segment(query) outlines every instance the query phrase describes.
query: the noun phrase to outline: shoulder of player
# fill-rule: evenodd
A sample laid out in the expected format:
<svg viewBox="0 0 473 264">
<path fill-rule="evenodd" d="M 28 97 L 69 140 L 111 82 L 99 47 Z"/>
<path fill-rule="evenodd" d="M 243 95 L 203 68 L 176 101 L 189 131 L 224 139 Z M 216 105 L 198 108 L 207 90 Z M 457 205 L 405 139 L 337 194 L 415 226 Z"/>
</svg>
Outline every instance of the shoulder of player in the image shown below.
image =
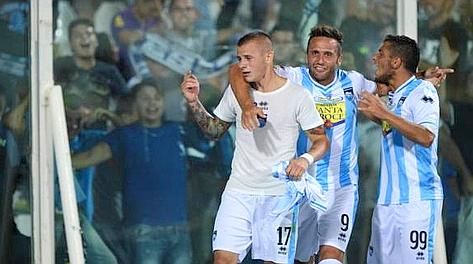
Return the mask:
<svg viewBox="0 0 473 264">
<path fill-rule="evenodd" d="M 433 85 L 429 82 L 428 81 L 420 80 L 419 84 L 407 97 L 407 99 L 412 101 L 412 104 L 416 105 L 419 101 L 419 100 L 425 103 L 432 103 L 439 100 L 437 91 Z"/>
<path fill-rule="evenodd" d="M 362 73 L 352 70 L 347 70 L 339 69 L 340 74 L 345 75 L 353 81 L 371 81 L 365 77 Z"/>
<path fill-rule="evenodd" d="M 352 70 L 345 70 L 339 69 L 338 73 L 341 79 L 344 76 L 350 80 L 353 87 L 354 88 L 358 90 L 363 90 L 374 91 L 376 84 L 375 82 L 365 77 L 362 73 Z"/>
<path fill-rule="evenodd" d="M 302 101 L 298 99 L 308 96 L 306 97 L 312 98 L 312 96 L 310 92 L 303 86 L 295 82 L 288 79 L 288 83 L 287 84 L 290 91 L 291 98 L 297 99 L 294 101 Z"/>
</svg>

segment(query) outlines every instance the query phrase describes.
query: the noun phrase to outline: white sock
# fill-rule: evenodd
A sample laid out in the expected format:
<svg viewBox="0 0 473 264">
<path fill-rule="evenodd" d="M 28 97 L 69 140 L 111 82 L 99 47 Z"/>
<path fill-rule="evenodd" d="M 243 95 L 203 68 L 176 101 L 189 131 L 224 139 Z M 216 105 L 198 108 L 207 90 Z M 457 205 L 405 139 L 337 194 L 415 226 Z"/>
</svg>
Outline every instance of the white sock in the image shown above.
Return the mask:
<svg viewBox="0 0 473 264">
<path fill-rule="evenodd" d="M 322 260 L 318 263 L 321 264 L 343 264 L 343 263 L 335 259 L 325 259 L 323 260 Z"/>
</svg>

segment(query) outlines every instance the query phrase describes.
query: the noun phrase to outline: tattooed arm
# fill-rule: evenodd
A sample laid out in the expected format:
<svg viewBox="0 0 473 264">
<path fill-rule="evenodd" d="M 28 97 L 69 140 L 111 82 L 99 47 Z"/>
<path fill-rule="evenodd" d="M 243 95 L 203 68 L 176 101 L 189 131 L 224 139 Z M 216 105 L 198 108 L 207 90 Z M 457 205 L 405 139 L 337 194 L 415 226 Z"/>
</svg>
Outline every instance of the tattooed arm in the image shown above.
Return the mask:
<svg viewBox="0 0 473 264">
<path fill-rule="evenodd" d="M 203 132 L 210 138 L 215 140 L 221 138 L 228 129 L 232 123 L 230 123 L 223 121 L 217 117 L 215 117 L 206 111 L 205 107 L 203 106 L 198 97 L 200 89 L 200 86 L 198 80 L 195 76 L 190 73 L 185 73 L 183 81 L 181 84 L 181 90 L 186 101 L 192 113 L 195 120 Z"/>
<path fill-rule="evenodd" d="M 287 174 L 292 177 L 296 180 L 298 180 L 313 162 L 321 159 L 328 149 L 329 145 L 329 141 L 325 133 L 324 125 L 306 130 L 305 133 L 312 144 L 310 149 L 304 154 L 299 157 L 292 160 L 291 161 L 286 170 Z"/>
</svg>

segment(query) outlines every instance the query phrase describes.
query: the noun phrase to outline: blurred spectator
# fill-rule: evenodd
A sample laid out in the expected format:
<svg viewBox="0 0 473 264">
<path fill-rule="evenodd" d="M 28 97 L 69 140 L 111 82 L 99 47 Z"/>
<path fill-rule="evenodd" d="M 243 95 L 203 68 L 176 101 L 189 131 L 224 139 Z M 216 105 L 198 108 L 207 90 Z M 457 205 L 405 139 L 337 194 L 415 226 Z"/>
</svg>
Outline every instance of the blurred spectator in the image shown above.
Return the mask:
<svg viewBox="0 0 473 264">
<path fill-rule="evenodd" d="M 17 93 L 16 89 L 18 81 L 20 82 L 28 77 L 28 36 L 26 33 L 28 32 L 28 18 L 29 4 L 25 1 L 6 1 L 0 4 L 0 36 L 7 41 L 0 41 L 0 79 L 2 83 L 3 92 L 9 102 Z"/>
<path fill-rule="evenodd" d="M 105 133 L 107 128 L 106 117 L 113 117 L 109 110 L 111 110 L 110 104 L 112 100 L 112 95 L 117 95 L 126 93 L 126 84 L 116 68 L 113 66 L 95 59 L 95 53 L 98 45 L 96 35 L 91 21 L 86 19 L 78 19 L 69 24 L 69 38 L 73 55 L 56 59 L 54 63 L 54 77 L 57 82 L 63 86 L 66 108 L 70 108 L 74 109 L 82 106 L 89 110 L 89 114 L 81 116 L 80 131 L 76 138 L 72 138 L 71 143 L 72 150 L 76 151 L 86 148 L 95 142 Z M 94 169 L 90 169 L 83 171 L 78 171 L 77 176 L 81 175 L 82 187 L 87 197 L 87 201 L 85 207 L 87 217 L 91 222 L 93 215 L 93 207 L 92 188 Z"/>
<path fill-rule="evenodd" d="M 94 180 L 93 188 L 94 204 L 94 215 L 93 224 L 96 229 L 107 245 L 114 253 L 119 263 L 128 264 L 130 261 L 127 243 L 122 224 L 123 220 L 122 195 L 123 175 L 119 161 L 114 158 L 97 166 L 97 171 Z M 131 95 L 125 95 L 118 98 L 117 103 L 117 107 L 115 113 L 118 121 L 114 127 L 126 126 L 139 120 L 134 105 L 133 99 Z"/>
<path fill-rule="evenodd" d="M 275 51 L 278 55 L 275 59 L 276 64 L 285 65 L 298 66 L 305 63 L 305 54 L 298 44 L 294 30 L 291 30 L 291 27 L 286 24 L 280 24 L 282 25 L 277 25 L 271 34 L 273 45 Z"/>
<path fill-rule="evenodd" d="M 304 48 L 307 46 L 307 42 L 309 38 L 309 34 L 312 27 L 318 24 L 322 24 L 337 25 L 339 21 L 339 17 L 343 17 L 339 13 L 337 6 L 343 4 L 344 2 L 338 0 L 336 5 L 334 0 L 306 0 L 302 12 L 298 14 L 300 16 L 298 32 L 297 36 L 300 41 L 300 46 Z M 292 11 L 292 7 L 290 10 Z"/>
<path fill-rule="evenodd" d="M 131 44 L 144 39 L 145 34 L 149 32 L 162 32 L 166 27 L 166 26 L 161 14 L 164 0 L 136 0 L 133 5 L 128 7 L 114 17 L 111 25 L 111 29 L 113 38 L 118 45 L 120 52 L 120 70 L 126 79 L 131 78 L 132 74 L 130 68 L 128 48 Z"/>
<path fill-rule="evenodd" d="M 28 25 L 28 21 L 29 5 L 28 1 L 15 0 L 5 1 L 5 3 L 0 6 L 0 18 L 7 20 L 9 25 L 8 27 L 10 31 L 19 33 L 23 34 L 27 33 Z"/>
<path fill-rule="evenodd" d="M 373 55 L 378 49 L 378 45 L 387 33 L 394 33 L 396 17 L 395 11 L 396 9 L 396 0 L 367 0 L 367 10 L 364 12 L 351 12 L 343 20 L 340 29 L 344 35 L 344 55 L 348 53 L 353 54 L 355 65 L 355 69 L 368 77 L 374 76 L 374 67 L 371 59 Z"/>
<path fill-rule="evenodd" d="M 458 234 L 458 216 L 460 209 L 460 187 L 457 172 L 453 166 L 445 159 L 439 155 L 439 172 L 442 180 L 442 184 L 444 192 L 443 219 L 446 249 L 447 259 L 447 263 L 452 263 L 454 253 Z"/>
<path fill-rule="evenodd" d="M 443 67 L 448 67 L 455 68 L 455 73 L 448 77 L 446 82 L 449 93 L 447 94 L 449 99 L 459 99 L 462 95 L 462 83 L 459 81 L 464 73 L 468 65 L 468 36 L 466 28 L 461 24 L 454 20 L 453 16 L 454 0 L 421 0 L 419 3 L 419 42 L 421 53 L 421 63 L 428 66 L 433 65 L 440 65 Z"/>
<path fill-rule="evenodd" d="M 280 8 L 280 0 L 251 0 L 248 8 L 249 13 L 249 23 L 240 25 L 247 28 L 260 29 L 264 31 L 269 32 L 273 29 L 277 21 Z M 234 21 L 237 17 L 238 12 L 237 12 L 241 4 L 245 2 L 241 0 L 225 0 L 221 9 L 217 22 L 217 28 L 220 30 L 230 28 L 234 25 Z M 242 20 L 241 23 L 245 23 Z"/>
<path fill-rule="evenodd" d="M 128 1 L 122 0 L 104 0 L 99 3 L 93 16 L 93 19 L 96 31 L 99 33 L 105 33 L 110 36 L 112 36 L 111 26 L 114 16 L 122 11 L 126 8 L 126 2 Z"/>
<path fill-rule="evenodd" d="M 198 16 L 198 17 L 194 24 L 194 32 L 202 38 L 210 43 L 217 44 L 218 33 L 217 29 L 216 22 L 218 15 L 216 11 L 215 11 L 219 5 L 220 0 L 196 0 L 194 1 Z M 213 49 L 208 48 L 200 55 L 209 60 L 214 58 L 219 52 L 215 49 L 219 46 L 211 48 Z"/>
<path fill-rule="evenodd" d="M 83 102 L 93 110 L 98 108 L 109 109 L 109 104 L 113 95 L 123 94 L 127 92 L 125 81 L 116 68 L 112 65 L 103 62 L 96 59 L 95 55 L 98 44 L 97 37 L 91 21 L 86 19 L 77 19 L 70 24 L 69 29 L 69 39 L 73 55 L 56 59 L 54 62 L 54 78 L 58 83 L 63 85 L 74 82 L 77 83 L 76 87 L 70 86 L 77 89 L 64 89 L 64 95 L 71 93 L 83 98 Z M 105 124 L 103 123 L 95 126 L 104 128 Z"/>
<path fill-rule="evenodd" d="M 453 264 L 468 263 L 473 261 L 471 257 L 471 251 L 473 248 L 473 238 L 470 233 L 473 227 L 473 217 L 472 213 L 473 203 L 473 177 L 471 173 L 473 170 L 473 141 L 471 135 L 471 131 L 473 131 L 473 124 L 471 121 L 471 114 L 473 110 L 473 68 L 469 68 L 466 74 L 462 75 L 464 79 L 461 83 L 466 85 L 462 86 L 465 91 L 463 97 L 449 101 L 443 108 L 441 113 L 450 118 L 449 123 L 453 142 L 440 145 L 444 147 L 445 154 L 443 157 L 449 161 L 459 172 L 458 178 L 461 196 L 461 200 L 460 211 L 458 217 L 458 233 L 459 234 L 456 244 L 453 259 Z M 461 155 L 456 154 L 451 150 L 452 146 L 458 147 Z M 463 164 L 468 167 L 463 170 Z"/>
<path fill-rule="evenodd" d="M 458 0 L 457 3 L 457 10 L 460 20 L 461 24 L 465 26 L 469 33 L 469 39 L 471 40 L 473 36 L 473 1 L 471 0 Z"/>
<path fill-rule="evenodd" d="M 226 75 L 227 66 L 234 60 L 234 56 L 233 52 L 228 52 L 213 60 L 208 61 L 199 54 L 205 49 L 215 49 L 215 44 L 198 36 L 198 32 L 194 31 L 193 24 L 196 18 L 196 12 L 193 0 L 175 0 L 170 1 L 168 10 L 171 26 L 170 30 L 160 34 L 147 33 L 144 41 L 135 44 L 130 47 L 130 60 L 136 75 L 130 83 L 152 77 L 159 82 L 163 88 L 164 94 L 166 98 L 165 105 L 164 118 L 169 121 L 176 121 L 181 122 L 187 120 L 187 110 L 181 93 L 179 87 L 183 74 L 190 71 L 205 80 L 203 91 L 204 96 L 203 100 L 206 102 L 213 97 L 218 97 L 220 92 L 219 88 L 223 86 L 221 83 L 221 77 Z"/>
<path fill-rule="evenodd" d="M 7 108 L 7 98 L 3 90 L 3 87 L 0 87 L 0 114 L 0 216 L 0 262 L 12 262 L 14 258 L 11 254 L 14 229 L 12 208 L 13 192 L 15 187 L 17 175 L 16 174 L 16 168 L 19 164 L 19 150 L 13 135 L 3 123 L 2 118 Z"/>
<path fill-rule="evenodd" d="M 133 252 L 132 263 L 191 263 L 191 243 L 189 233 L 187 205 L 187 168 L 184 150 L 183 131 L 180 125 L 163 121 L 163 108 L 164 100 L 162 92 L 152 83 L 140 83 L 133 90 L 135 106 L 139 117 L 138 122 L 116 129 L 90 150 L 73 156 L 73 167 L 78 168 L 83 168 L 101 163 L 113 157 L 118 161 L 123 175 L 123 197 L 124 222 Z"/>
</svg>

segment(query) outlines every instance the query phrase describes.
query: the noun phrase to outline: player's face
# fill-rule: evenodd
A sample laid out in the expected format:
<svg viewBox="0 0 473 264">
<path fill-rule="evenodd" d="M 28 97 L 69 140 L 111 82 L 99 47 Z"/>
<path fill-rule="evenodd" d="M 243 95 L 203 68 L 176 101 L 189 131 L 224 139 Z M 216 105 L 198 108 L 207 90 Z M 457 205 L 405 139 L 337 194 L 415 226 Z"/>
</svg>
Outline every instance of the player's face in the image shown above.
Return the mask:
<svg viewBox="0 0 473 264">
<path fill-rule="evenodd" d="M 154 125 L 160 123 L 163 114 L 164 102 L 163 98 L 154 87 L 150 86 L 143 87 L 137 92 L 135 102 L 137 113 L 141 122 L 145 125 Z"/>
<path fill-rule="evenodd" d="M 266 50 L 260 42 L 256 41 L 250 41 L 237 48 L 238 65 L 243 74 L 244 79 L 248 82 L 257 82 L 262 80 L 270 67 L 272 67 L 272 51 Z"/>
<path fill-rule="evenodd" d="M 315 80 L 321 84 L 326 85 L 330 83 L 334 80 L 335 76 L 335 72 L 337 68 L 341 63 L 342 59 L 339 49 L 339 43 L 335 39 L 324 37 L 315 37 L 310 40 L 307 50 L 307 61 L 310 73 L 310 74 Z"/>
<path fill-rule="evenodd" d="M 389 81 L 390 81 L 394 73 L 394 71 L 391 65 L 392 60 L 393 58 L 390 52 L 389 47 L 390 44 L 384 42 L 377 52 L 373 57 L 373 61 L 376 67 L 375 76 L 375 81 L 380 83 L 387 84 L 389 85 Z"/>
<path fill-rule="evenodd" d="M 87 25 L 78 25 L 71 29 L 70 40 L 71 49 L 74 55 L 74 56 L 82 58 L 91 58 L 95 56 L 95 52 L 97 48 L 98 44 L 97 38 L 95 32 L 93 28 Z"/>
</svg>

